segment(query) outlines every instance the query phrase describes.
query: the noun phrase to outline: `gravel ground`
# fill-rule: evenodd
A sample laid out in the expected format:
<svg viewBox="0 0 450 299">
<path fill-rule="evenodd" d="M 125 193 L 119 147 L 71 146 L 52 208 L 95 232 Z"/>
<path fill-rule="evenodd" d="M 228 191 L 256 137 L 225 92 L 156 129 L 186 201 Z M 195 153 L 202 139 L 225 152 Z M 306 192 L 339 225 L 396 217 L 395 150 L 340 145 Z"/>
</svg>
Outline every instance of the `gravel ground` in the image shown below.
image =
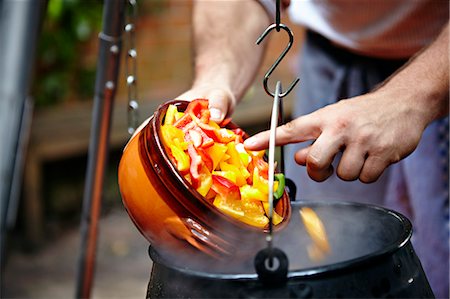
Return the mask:
<svg viewBox="0 0 450 299">
<path fill-rule="evenodd" d="M 145 298 L 151 267 L 151 261 L 147 254 L 148 243 L 139 233 L 123 209 L 115 209 L 101 219 L 97 254 L 96 271 L 91 298 Z M 74 298 L 75 293 L 77 260 L 80 246 L 80 235 L 78 229 L 73 229 L 52 244 L 48 245 L 37 253 L 33 254 L 28 254 L 17 252 L 12 252 L 8 259 L 2 279 L 2 298 L 43 298 L 47 299 L 58 298 Z"/>
</svg>

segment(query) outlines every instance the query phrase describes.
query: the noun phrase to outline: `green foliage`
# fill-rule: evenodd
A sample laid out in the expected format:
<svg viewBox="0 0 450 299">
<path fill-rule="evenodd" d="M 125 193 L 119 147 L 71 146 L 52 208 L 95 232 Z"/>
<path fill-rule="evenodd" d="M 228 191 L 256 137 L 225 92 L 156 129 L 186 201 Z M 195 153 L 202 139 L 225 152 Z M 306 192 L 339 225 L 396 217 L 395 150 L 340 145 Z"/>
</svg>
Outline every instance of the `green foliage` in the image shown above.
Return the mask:
<svg viewBox="0 0 450 299">
<path fill-rule="evenodd" d="M 55 104 L 62 101 L 71 94 L 81 98 L 92 97 L 94 87 L 95 69 L 96 65 L 87 65 L 83 59 L 88 41 L 96 37 L 101 28 L 103 3 L 99 0 L 49 0 L 46 15 L 43 21 L 42 30 L 39 41 L 36 65 L 36 71 L 33 89 L 33 96 L 35 97 L 37 106 L 45 106 Z"/>
</svg>

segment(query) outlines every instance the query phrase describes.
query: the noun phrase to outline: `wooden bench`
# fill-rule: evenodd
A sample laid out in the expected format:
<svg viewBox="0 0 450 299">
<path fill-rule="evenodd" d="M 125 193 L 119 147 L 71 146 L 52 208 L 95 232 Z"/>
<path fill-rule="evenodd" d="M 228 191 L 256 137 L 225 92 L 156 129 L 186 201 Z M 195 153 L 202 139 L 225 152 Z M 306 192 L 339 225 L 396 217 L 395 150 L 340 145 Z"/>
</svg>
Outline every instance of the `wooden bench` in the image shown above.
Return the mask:
<svg viewBox="0 0 450 299">
<path fill-rule="evenodd" d="M 66 159 L 87 154 L 89 143 L 93 102 L 87 102 L 74 105 L 44 109 L 35 112 L 33 120 L 30 140 L 24 173 L 23 190 L 25 229 L 25 238 L 34 245 L 42 242 L 44 234 L 43 165 L 47 163 Z M 244 128 L 251 126 L 269 124 L 272 105 L 271 99 L 264 92 L 250 92 L 246 98 L 240 103 L 233 116 L 233 121 Z M 129 137 L 127 130 L 127 122 L 126 103 L 118 100 L 114 108 L 110 138 L 110 149 L 121 149 L 126 143 Z M 141 101 L 139 113 L 141 120 L 153 114 L 161 102 L 153 101 Z M 288 115 L 292 108 L 292 100 L 285 98 L 285 111 Z"/>
</svg>

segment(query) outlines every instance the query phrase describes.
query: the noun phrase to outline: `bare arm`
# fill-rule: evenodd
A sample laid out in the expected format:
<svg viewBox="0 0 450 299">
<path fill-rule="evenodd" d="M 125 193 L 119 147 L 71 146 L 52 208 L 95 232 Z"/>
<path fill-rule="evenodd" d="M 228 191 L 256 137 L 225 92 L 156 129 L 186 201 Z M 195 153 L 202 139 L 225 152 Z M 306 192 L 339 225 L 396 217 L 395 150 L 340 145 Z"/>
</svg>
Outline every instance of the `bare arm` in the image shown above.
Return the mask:
<svg viewBox="0 0 450 299">
<path fill-rule="evenodd" d="M 405 100 L 405 104 L 411 106 L 418 106 L 414 109 L 423 114 L 421 118 L 426 126 L 433 121 L 438 118 L 448 114 L 449 94 L 449 22 L 433 43 L 414 57 L 402 68 L 387 80 L 380 89 L 403 94 L 410 95 L 409 100 Z"/>
<path fill-rule="evenodd" d="M 269 24 L 269 18 L 260 4 L 253 0 L 225 1 L 214 1 L 198 0 L 194 2 L 193 19 L 193 33 L 195 53 L 194 61 L 195 77 L 192 89 L 177 98 L 189 100 L 201 97 L 210 99 L 211 116 L 217 121 L 232 113 L 235 106 L 244 94 L 256 74 L 264 53 L 264 47 L 255 45 L 256 40 Z"/>
<path fill-rule="evenodd" d="M 349 99 L 343 100 L 296 119 L 277 129 L 277 144 L 295 143 L 310 140 L 316 140 L 312 145 L 297 152 L 295 158 L 297 163 L 306 166 L 309 176 L 317 181 L 323 181 L 333 173 L 332 162 L 337 152 L 344 151 L 337 169 L 338 176 L 344 180 L 354 180 L 359 178 L 363 182 L 372 182 L 378 179 L 386 167 L 408 156 L 416 147 L 425 128 L 433 121 L 448 114 L 449 94 L 449 28 L 448 23 L 436 40 L 407 63 L 402 69 L 385 81 L 381 87 L 370 93 Z M 246 147 L 253 150 L 267 148 L 269 136 L 267 131 L 246 140 Z"/>
</svg>

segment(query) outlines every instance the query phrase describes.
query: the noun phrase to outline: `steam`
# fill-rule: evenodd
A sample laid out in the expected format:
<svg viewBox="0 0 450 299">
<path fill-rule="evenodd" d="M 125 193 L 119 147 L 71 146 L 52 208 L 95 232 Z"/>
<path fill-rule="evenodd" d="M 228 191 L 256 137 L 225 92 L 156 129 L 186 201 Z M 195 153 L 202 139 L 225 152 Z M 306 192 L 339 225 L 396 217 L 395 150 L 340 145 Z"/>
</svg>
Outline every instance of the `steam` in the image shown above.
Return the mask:
<svg viewBox="0 0 450 299">
<path fill-rule="evenodd" d="M 325 266 L 360 258 L 377 253 L 401 241 L 405 227 L 399 219 L 384 210 L 356 204 L 318 203 L 294 202 L 292 206 L 292 216 L 288 225 L 283 229 L 274 233 L 273 245 L 285 252 L 289 258 L 289 271 L 299 271 L 321 266 Z M 230 255 L 218 259 L 207 255 L 194 248 L 186 242 L 185 246 L 176 252 L 162 248 L 156 248 L 157 252 L 161 256 L 163 263 L 180 268 L 215 274 L 254 274 L 253 260 L 257 252 L 266 246 L 264 233 L 256 234 L 241 233 L 239 240 L 231 244 L 234 252 Z M 329 254 L 318 260 L 310 259 L 308 253 L 308 247 L 311 243 L 311 238 L 299 216 L 299 209 L 305 206 L 311 207 L 322 221 L 324 228 L 327 233 L 330 250 Z"/>
</svg>

